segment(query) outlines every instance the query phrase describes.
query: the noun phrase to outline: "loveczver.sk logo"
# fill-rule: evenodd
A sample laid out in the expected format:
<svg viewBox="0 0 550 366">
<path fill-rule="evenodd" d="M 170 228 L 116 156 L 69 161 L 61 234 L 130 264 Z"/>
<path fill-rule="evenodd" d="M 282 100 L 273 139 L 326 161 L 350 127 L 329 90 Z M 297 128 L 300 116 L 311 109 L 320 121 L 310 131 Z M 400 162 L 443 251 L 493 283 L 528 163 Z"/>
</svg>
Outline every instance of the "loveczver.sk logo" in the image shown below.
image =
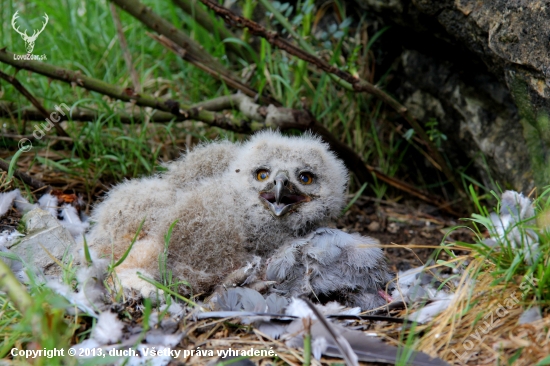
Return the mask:
<svg viewBox="0 0 550 366">
<path fill-rule="evenodd" d="M 43 17 L 45 21 L 42 24 L 42 28 L 39 30 L 33 30 L 33 34 L 31 36 L 27 35 L 27 29 L 23 32 L 19 31 L 19 26 L 17 26 L 16 21 L 19 18 L 18 11 L 16 11 L 12 18 L 11 23 L 12 27 L 17 33 L 21 35 L 22 39 L 24 40 L 27 53 L 26 55 L 18 55 L 14 54 L 14 59 L 39 60 L 45 60 L 47 55 L 33 55 L 31 54 L 34 48 L 37 37 L 42 33 L 48 23 L 49 17 L 45 12 Z"/>
</svg>

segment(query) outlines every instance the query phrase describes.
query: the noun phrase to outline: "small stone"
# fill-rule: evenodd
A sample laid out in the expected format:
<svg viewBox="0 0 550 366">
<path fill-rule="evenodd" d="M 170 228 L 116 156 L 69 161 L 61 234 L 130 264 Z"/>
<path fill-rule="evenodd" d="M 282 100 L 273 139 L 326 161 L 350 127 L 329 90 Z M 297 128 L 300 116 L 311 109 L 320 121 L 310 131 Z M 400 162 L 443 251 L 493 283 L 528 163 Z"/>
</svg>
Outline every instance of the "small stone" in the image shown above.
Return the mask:
<svg viewBox="0 0 550 366">
<path fill-rule="evenodd" d="M 393 234 L 396 234 L 399 230 L 399 225 L 393 222 L 387 226 L 387 231 Z"/>
<path fill-rule="evenodd" d="M 367 227 L 368 230 L 374 232 L 376 232 L 380 230 L 380 226 L 379 222 L 375 221 L 372 221 Z"/>
</svg>

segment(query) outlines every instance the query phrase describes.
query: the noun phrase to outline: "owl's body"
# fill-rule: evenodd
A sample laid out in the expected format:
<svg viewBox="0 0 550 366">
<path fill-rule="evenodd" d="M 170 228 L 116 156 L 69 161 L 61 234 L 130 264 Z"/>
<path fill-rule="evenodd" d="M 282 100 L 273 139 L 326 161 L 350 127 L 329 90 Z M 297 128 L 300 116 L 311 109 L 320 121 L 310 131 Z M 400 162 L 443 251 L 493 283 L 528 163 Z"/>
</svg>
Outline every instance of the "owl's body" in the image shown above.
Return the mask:
<svg viewBox="0 0 550 366">
<path fill-rule="evenodd" d="M 137 277 L 136 272 L 159 279 L 159 255 L 165 251 L 165 237 L 171 224 L 177 220 L 169 241 L 167 266 L 173 273 L 174 278 L 187 281 L 195 293 L 207 291 L 224 280 L 228 275 L 252 262 L 255 256 L 266 258 L 283 245 L 306 235 L 339 215 L 344 205 L 348 176 L 344 166 L 319 139 L 308 135 L 301 137 L 285 137 L 276 132 L 263 132 L 253 136 L 247 143 L 235 144 L 225 141 L 200 146 L 177 161 L 167 164 L 168 171 L 158 176 L 128 181 L 114 187 L 106 199 L 96 207 L 92 217 L 96 224 L 90 233 L 89 244 L 102 254 L 119 259 L 127 250 L 141 223 L 145 219 L 142 230 L 128 257 L 116 270 L 122 286 L 140 291 L 145 295 L 154 288 Z"/>
</svg>

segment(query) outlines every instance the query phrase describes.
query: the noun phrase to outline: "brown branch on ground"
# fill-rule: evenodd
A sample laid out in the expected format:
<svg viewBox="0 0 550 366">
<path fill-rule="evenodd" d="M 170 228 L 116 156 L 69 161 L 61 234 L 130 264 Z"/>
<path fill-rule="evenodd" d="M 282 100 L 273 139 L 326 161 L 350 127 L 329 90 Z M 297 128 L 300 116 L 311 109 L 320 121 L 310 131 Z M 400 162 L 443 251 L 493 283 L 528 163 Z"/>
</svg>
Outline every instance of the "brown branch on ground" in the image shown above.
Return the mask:
<svg viewBox="0 0 550 366">
<path fill-rule="evenodd" d="M 31 134 L 27 135 L 16 134 L 4 133 L 0 133 L 0 137 L 14 139 L 18 140 L 23 139 L 27 139 L 31 140 L 35 137 Z M 67 141 L 72 142 L 73 140 L 69 137 L 58 136 L 44 135 L 42 138 L 53 140 Z"/>
<path fill-rule="evenodd" d="M 342 80 L 350 84 L 355 92 L 366 92 L 379 98 L 395 110 L 412 126 L 432 155 L 437 163 L 436 168 L 442 170 L 445 175 L 461 195 L 464 195 L 463 189 L 458 182 L 455 176 L 448 166 L 444 158 L 432 142 L 422 127 L 411 114 L 408 109 L 386 93 L 374 85 L 366 81 L 356 77 L 347 72 L 341 70 L 336 67 L 296 46 L 287 40 L 279 36 L 278 33 L 269 31 L 264 27 L 253 21 L 240 16 L 228 9 L 211 0 L 200 0 L 207 6 L 223 18 L 227 23 L 248 29 L 252 34 L 266 39 L 270 44 L 283 50 L 317 67 L 322 70 L 335 75 Z"/>
<path fill-rule="evenodd" d="M 381 172 L 377 169 L 367 164 L 367 169 L 372 173 L 379 179 L 385 182 L 395 188 L 402 191 L 409 193 L 409 194 L 427 202 L 452 215 L 456 217 L 462 217 L 462 215 L 452 209 L 451 204 L 440 197 L 424 192 L 413 186 L 407 183 L 393 177 L 391 177 Z"/>
<path fill-rule="evenodd" d="M 29 186 L 36 190 L 37 189 L 41 189 L 45 187 L 47 187 L 50 191 L 51 187 L 40 181 L 33 178 L 27 174 L 20 171 L 16 169 L 14 172 L 14 176 L 21 180 L 22 181 Z M 0 169 L 5 171 L 8 172 L 9 170 L 9 164 L 2 160 L 0 160 Z"/>
<path fill-rule="evenodd" d="M 16 78 L 8 75 L 1 71 L 0 72 L 0 77 L 12 85 L 27 99 L 31 102 L 40 113 L 44 119 L 50 120 L 51 116 L 38 100 L 19 82 Z M 52 121 L 53 124 L 59 136 L 67 137 L 70 138 L 66 131 L 56 122 Z"/>
<path fill-rule="evenodd" d="M 127 67 L 130 73 L 132 79 L 134 90 L 136 90 L 138 93 L 141 92 L 141 87 L 138 75 L 133 65 L 131 53 L 130 53 L 120 18 L 117 12 L 116 7 L 113 3 L 109 3 L 109 5 L 113 20 L 114 21 L 118 37 L 125 61 Z"/>
<path fill-rule="evenodd" d="M 150 122 L 161 123 L 167 123 L 175 120 L 180 122 L 186 119 L 182 116 L 176 116 L 172 113 L 156 110 L 149 117 L 145 112 L 138 108 L 136 112 L 119 111 L 116 112 L 122 124 L 130 124 L 138 121 L 142 121 L 147 116 Z M 30 107 L 19 108 L 15 102 L 0 101 L 0 117 L 6 117 L 10 118 L 19 117 L 24 120 L 35 121 L 44 120 L 43 115 L 37 109 Z M 95 121 L 105 114 L 92 109 L 84 108 L 74 107 L 70 110 L 70 119 L 74 121 L 89 122 Z M 69 116 L 60 116 L 62 121 L 68 120 Z M 49 113 L 56 111 L 52 109 L 46 111 Z"/>
<path fill-rule="evenodd" d="M 148 122 L 161 123 L 166 123 L 174 121 L 186 121 L 188 118 L 181 114 L 177 115 L 167 112 L 156 110 L 150 115 L 136 106 L 137 111 L 133 112 L 123 111 L 117 111 L 115 112 L 121 123 L 128 124 L 143 121 L 147 117 Z M 36 109 L 31 107 L 19 108 L 15 102 L 0 101 L 0 117 L 13 118 L 18 115 L 21 119 L 33 121 L 43 120 L 43 115 Z M 217 112 L 229 109 L 233 109 L 233 95 L 216 98 L 191 105 L 188 109 L 201 109 L 212 112 Z M 70 119 L 74 121 L 85 122 L 94 122 L 104 114 L 95 110 L 86 108 L 72 107 L 70 113 Z M 61 121 L 69 120 L 69 116 L 61 117 Z M 49 114 L 56 110 L 47 110 Z M 59 140 L 71 140 L 64 137 Z M 0 134 L 0 136 L 7 136 L 7 134 Z"/>
</svg>

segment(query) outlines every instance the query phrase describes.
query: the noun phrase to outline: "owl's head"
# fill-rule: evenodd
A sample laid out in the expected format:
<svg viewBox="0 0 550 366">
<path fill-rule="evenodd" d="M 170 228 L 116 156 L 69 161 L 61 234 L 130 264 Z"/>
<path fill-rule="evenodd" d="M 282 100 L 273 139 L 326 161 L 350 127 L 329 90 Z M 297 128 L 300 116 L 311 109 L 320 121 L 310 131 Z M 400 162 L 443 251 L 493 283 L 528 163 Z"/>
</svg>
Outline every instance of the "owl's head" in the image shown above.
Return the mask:
<svg viewBox="0 0 550 366">
<path fill-rule="evenodd" d="M 241 189 L 246 189 L 247 195 L 254 207 L 261 207 L 263 215 L 270 215 L 271 220 L 285 221 L 285 226 L 298 227 L 336 218 L 340 213 L 345 203 L 345 196 L 348 180 L 348 172 L 343 164 L 318 137 L 308 134 L 297 137 L 288 137 L 273 131 L 263 131 L 253 136 L 247 143 L 243 144 L 237 157 L 231 166 L 230 172 Z"/>
</svg>

